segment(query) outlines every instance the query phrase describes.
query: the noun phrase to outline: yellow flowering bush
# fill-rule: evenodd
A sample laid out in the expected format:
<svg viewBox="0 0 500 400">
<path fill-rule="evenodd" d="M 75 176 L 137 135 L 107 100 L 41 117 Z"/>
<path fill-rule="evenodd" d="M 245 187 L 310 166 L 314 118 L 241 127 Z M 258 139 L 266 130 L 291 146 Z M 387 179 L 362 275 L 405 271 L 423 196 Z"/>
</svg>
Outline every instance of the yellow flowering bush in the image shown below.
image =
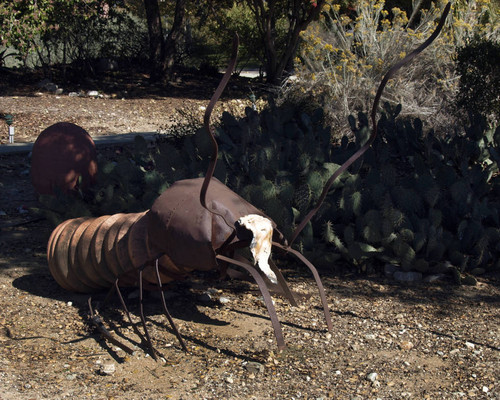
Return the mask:
<svg viewBox="0 0 500 400">
<path fill-rule="evenodd" d="M 293 100 L 297 97 L 314 97 L 324 108 L 332 124 L 340 128 L 342 134 L 348 131 L 347 116 L 356 112 L 369 110 L 378 85 L 388 69 L 428 38 L 435 28 L 445 4 L 439 1 L 426 10 L 421 10 L 417 18 L 412 18 L 410 22 L 406 12 L 398 8 L 384 9 L 385 0 L 354 0 L 353 5 L 356 13 L 341 14 L 341 7 L 332 4 L 321 20 L 302 33 L 303 42 L 296 60 L 296 77 L 291 84 L 285 83 L 282 92 L 283 101 Z M 403 112 L 420 118 L 436 128 L 449 126 L 450 107 L 457 89 L 458 79 L 455 72 L 455 61 L 456 49 L 464 44 L 475 35 L 491 39 L 499 37 L 499 9 L 488 0 L 457 0 L 438 39 L 388 84 L 382 100 L 403 104 Z"/>
</svg>

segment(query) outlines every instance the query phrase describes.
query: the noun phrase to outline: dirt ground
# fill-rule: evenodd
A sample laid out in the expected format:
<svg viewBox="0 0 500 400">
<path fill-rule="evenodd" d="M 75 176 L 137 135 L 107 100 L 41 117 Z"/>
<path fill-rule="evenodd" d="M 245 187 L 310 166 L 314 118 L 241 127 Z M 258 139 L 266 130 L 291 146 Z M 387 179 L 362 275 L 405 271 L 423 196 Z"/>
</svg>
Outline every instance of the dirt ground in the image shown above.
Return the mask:
<svg viewBox="0 0 500 400">
<path fill-rule="evenodd" d="M 40 73 L 26 76 L 0 70 L 0 115 L 9 114 L 14 116 L 15 142 L 34 142 L 39 134 L 47 127 L 57 122 L 70 122 L 81 126 L 92 136 L 116 134 L 165 131 L 167 128 L 193 118 L 202 121 L 204 111 L 219 81 L 219 76 L 202 77 L 187 73 L 177 78 L 175 82 L 162 86 L 152 85 L 144 74 L 134 73 L 129 77 L 124 73 L 117 75 L 111 74 L 86 80 L 82 83 L 58 82 L 55 75 L 53 80 L 45 79 Z M 242 78 L 235 78 L 227 87 L 213 114 L 215 119 L 223 110 L 242 113 L 245 107 L 253 105 L 249 98 L 253 92 L 260 100 L 266 94 L 259 83 L 253 80 Z M 0 144 L 8 144 L 8 128 L 4 121 L 0 119 Z M 62 93 L 53 91 L 62 89 Z"/>
<path fill-rule="evenodd" d="M 88 295 L 70 293 L 59 287 L 49 273 L 46 258 L 46 244 L 52 229 L 47 221 L 38 219 L 28 211 L 37 201 L 29 177 L 29 159 L 26 154 L 0 155 L 0 370 L 0 399 L 298 399 L 500 399 L 500 276 L 480 277 L 477 286 L 455 286 L 449 282 L 421 283 L 407 286 L 378 276 L 334 275 L 327 270 L 320 271 L 326 290 L 334 327 L 332 333 L 326 330 L 314 281 L 304 268 L 291 262 L 280 262 L 282 269 L 293 290 L 302 295 L 299 306 L 293 308 L 284 298 L 273 296 L 288 347 L 279 353 L 268 315 L 255 285 L 239 281 L 218 280 L 213 276 L 201 276 L 171 285 L 167 294 L 168 307 L 188 346 L 189 354 L 182 351 L 163 314 L 157 294 L 149 294 L 145 301 L 148 327 L 160 357 L 155 361 L 135 334 L 116 300 L 103 306 L 104 293 L 92 296 L 108 329 L 136 352 L 130 355 L 103 340 L 88 325 Z M 166 94 L 140 95 L 123 100 L 105 91 L 109 98 L 74 98 L 42 92 L 34 86 L 31 93 L 27 84 L 20 91 L 8 85 L 1 90 L 0 112 L 13 112 L 20 140 L 33 141 L 41 129 L 60 120 L 75 122 L 94 134 L 109 132 L 154 131 L 169 117 L 166 111 L 190 103 L 204 105 L 212 93 L 171 97 Z M 123 292 L 136 324 L 139 320 L 138 290 L 129 288 Z"/>
</svg>

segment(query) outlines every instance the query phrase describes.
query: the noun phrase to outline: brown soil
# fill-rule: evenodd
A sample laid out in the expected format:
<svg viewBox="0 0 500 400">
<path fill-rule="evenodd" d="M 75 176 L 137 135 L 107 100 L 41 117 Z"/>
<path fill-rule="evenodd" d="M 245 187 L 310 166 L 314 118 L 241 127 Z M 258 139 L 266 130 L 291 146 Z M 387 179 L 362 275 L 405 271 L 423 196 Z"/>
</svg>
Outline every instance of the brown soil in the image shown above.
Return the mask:
<svg viewBox="0 0 500 400">
<path fill-rule="evenodd" d="M 38 201 L 29 180 L 29 159 L 23 154 L 0 156 L 0 188 L 2 203 L 0 225 L 0 399 L 361 399 L 500 399 L 499 367 L 500 363 L 500 280 L 498 276 L 481 277 L 477 286 L 454 286 L 448 283 L 401 285 L 377 276 L 334 275 L 320 270 L 326 288 L 334 326 L 332 333 L 326 331 L 313 278 L 296 264 L 281 264 L 292 289 L 304 295 L 298 307 L 291 307 L 285 299 L 274 296 L 288 348 L 278 353 L 268 314 L 254 285 L 238 281 L 214 280 L 212 276 L 202 276 L 172 285 L 168 292 L 168 306 L 189 348 L 189 354 L 182 351 L 162 313 L 158 296 L 150 293 L 146 300 L 147 321 L 154 344 L 160 355 L 158 361 L 153 360 L 130 326 L 116 301 L 103 305 L 104 295 L 93 296 L 106 326 L 127 345 L 136 348 L 134 355 L 128 355 L 116 347 L 103 341 L 87 324 L 88 296 L 68 292 L 59 287 L 49 273 L 45 256 L 46 244 L 52 228 L 46 220 L 37 220 L 27 209 Z M 206 99 L 154 98 L 147 96 L 130 99 L 72 99 L 65 96 L 4 93 L 0 99 L 0 108 L 12 107 L 20 136 L 32 141 L 44 126 L 63 119 L 85 126 L 92 133 L 120 131 L 130 126 L 130 131 L 153 130 L 164 121 L 165 106 L 182 107 L 187 101 L 201 101 L 206 104 Z M 124 290 L 135 323 L 139 321 L 137 290 Z M 158 117 L 145 118 L 143 111 L 131 112 L 133 105 Z M 203 295 L 210 287 L 213 299 L 207 302 Z M 220 297 L 226 297 L 229 303 L 221 304 Z M 24 122 L 32 128 L 22 132 Z"/>
<path fill-rule="evenodd" d="M 64 93 L 58 94 L 46 90 L 40 85 L 44 82 L 43 75 L 35 73 L 27 76 L 14 72 L 7 73 L 0 70 L 0 117 L 4 114 L 10 114 L 14 116 L 15 142 L 34 142 L 42 130 L 57 122 L 70 122 L 81 126 L 92 136 L 141 132 L 154 132 L 161 131 L 184 120 L 194 118 L 202 122 L 203 113 L 219 81 L 219 76 L 202 77 L 187 73 L 178 77 L 176 81 L 167 85 L 150 84 L 146 75 L 131 71 L 129 77 L 126 73 L 112 74 L 87 80 L 84 84 L 62 83 L 54 79 L 54 83 L 62 89 Z M 258 84 L 246 78 L 234 78 L 225 91 L 213 114 L 214 118 L 224 110 L 241 111 L 252 104 L 247 96 L 254 91 L 261 98 L 264 94 Z M 0 144 L 8 143 L 8 129 L 4 122 L 0 119 Z M 97 91 L 99 96 L 88 96 L 90 91 Z"/>
</svg>

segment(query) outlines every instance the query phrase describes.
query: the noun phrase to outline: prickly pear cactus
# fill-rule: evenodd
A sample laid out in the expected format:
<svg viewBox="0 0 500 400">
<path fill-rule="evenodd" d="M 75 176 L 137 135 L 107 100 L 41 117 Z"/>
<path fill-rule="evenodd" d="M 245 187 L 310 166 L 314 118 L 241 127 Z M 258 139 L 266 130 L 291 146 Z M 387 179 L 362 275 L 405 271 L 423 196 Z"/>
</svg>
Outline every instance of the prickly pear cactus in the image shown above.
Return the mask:
<svg viewBox="0 0 500 400">
<path fill-rule="evenodd" d="M 398 266 L 402 271 L 416 271 L 426 274 L 442 273 L 447 271 L 458 280 L 498 267 L 498 259 L 500 227 L 498 192 L 498 150 L 500 143 L 500 129 L 488 131 L 482 119 L 473 120 L 464 133 L 438 138 L 431 132 L 424 134 L 421 120 L 402 120 L 397 118 L 401 107 L 393 108 L 385 104 L 385 112 L 379 122 L 380 135 L 365 158 L 356 176 L 346 180 L 341 191 L 333 195 L 339 207 L 329 215 L 324 236 L 325 240 L 348 261 L 362 270 L 372 269 L 387 263 Z M 365 128 L 366 117 L 362 116 L 356 121 L 351 117 L 351 127 L 358 138 Z"/>
</svg>

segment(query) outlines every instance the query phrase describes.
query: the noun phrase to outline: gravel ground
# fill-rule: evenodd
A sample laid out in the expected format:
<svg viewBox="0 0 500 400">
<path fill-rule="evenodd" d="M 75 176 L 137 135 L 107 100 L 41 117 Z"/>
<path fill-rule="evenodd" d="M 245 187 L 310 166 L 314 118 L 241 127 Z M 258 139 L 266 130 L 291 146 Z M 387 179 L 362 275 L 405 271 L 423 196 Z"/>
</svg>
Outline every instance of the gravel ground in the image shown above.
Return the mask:
<svg viewBox="0 0 500 400">
<path fill-rule="evenodd" d="M 28 210 L 37 203 L 29 178 L 29 159 L 24 155 L 0 156 L 0 360 L 0 399 L 270 399 L 500 399 L 499 369 L 500 341 L 500 275 L 480 277 L 477 286 L 454 286 L 449 282 L 421 283 L 406 285 L 377 276 L 334 275 L 328 270 L 321 271 L 333 320 L 333 332 L 326 331 L 314 280 L 300 266 L 282 261 L 280 265 L 293 290 L 302 295 L 300 305 L 294 308 L 279 296 L 274 297 L 288 347 L 282 353 L 278 351 L 268 315 L 255 285 L 238 281 L 219 280 L 212 276 L 196 276 L 191 280 L 175 283 L 168 290 L 168 306 L 189 348 L 189 354 L 182 351 L 161 312 L 158 296 L 153 293 L 146 298 L 147 323 L 160 357 L 156 362 L 135 334 L 116 301 L 103 304 L 104 294 L 93 297 L 108 329 L 136 351 L 131 356 L 104 341 L 88 325 L 88 296 L 70 293 L 59 287 L 49 273 L 45 253 L 52 227 L 44 220 L 38 220 Z M 124 100 L 112 94 L 124 89 L 103 90 L 107 98 L 73 98 L 40 92 L 36 87 L 24 86 L 22 90 L 12 84 L 0 88 L 0 112 L 13 112 L 18 138 L 30 142 L 49 124 L 65 120 L 79 124 L 93 135 L 104 132 L 148 131 L 157 128 L 172 116 L 168 111 L 192 101 L 196 108 L 210 96 L 177 96 L 173 102 L 166 93 L 137 93 Z M 139 319 L 136 288 L 123 291 L 136 323 Z"/>
<path fill-rule="evenodd" d="M 155 346 L 161 355 L 158 361 L 153 360 L 126 320 L 116 301 L 99 308 L 106 325 L 117 337 L 136 350 L 132 356 L 103 341 L 87 324 L 88 296 L 70 293 L 60 288 L 49 274 L 45 257 L 46 243 L 52 229 L 45 220 L 33 221 L 33 215 L 22 211 L 37 202 L 27 174 L 25 156 L 17 155 L 0 157 L 2 172 L 0 191 L 11 200 L 1 208 L 6 215 L 0 216 L 0 388 L 0 399 L 327 399 L 500 399 L 500 385 L 498 381 L 500 347 L 499 276 L 480 278 L 478 285 L 457 287 L 445 282 L 404 286 L 377 276 L 333 275 L 321 270 L 334 323 L 333 332 L 326 331 L 313 278 L 296 265 L 280 263 L 293 290 L 303 295 L 299 307 L 291 307 L 284 299 L 274 296 L 288 348 L 278 353 L 268 315 L 255 285 L 238 281 L 220 281 L 209 275 L 171 285 L 168 292 L 168 306 L 190 350 L 187 354 L 182 351 L 161 312 L 158 296 L 152 293 L 146 300 L 147 320 Z M 128 289 L 125 293 L 134 321 L 138 322 L 137 289 Z M 94 305 L 104 299 L 100 294 L 94 298 Z"/>
</svg>

